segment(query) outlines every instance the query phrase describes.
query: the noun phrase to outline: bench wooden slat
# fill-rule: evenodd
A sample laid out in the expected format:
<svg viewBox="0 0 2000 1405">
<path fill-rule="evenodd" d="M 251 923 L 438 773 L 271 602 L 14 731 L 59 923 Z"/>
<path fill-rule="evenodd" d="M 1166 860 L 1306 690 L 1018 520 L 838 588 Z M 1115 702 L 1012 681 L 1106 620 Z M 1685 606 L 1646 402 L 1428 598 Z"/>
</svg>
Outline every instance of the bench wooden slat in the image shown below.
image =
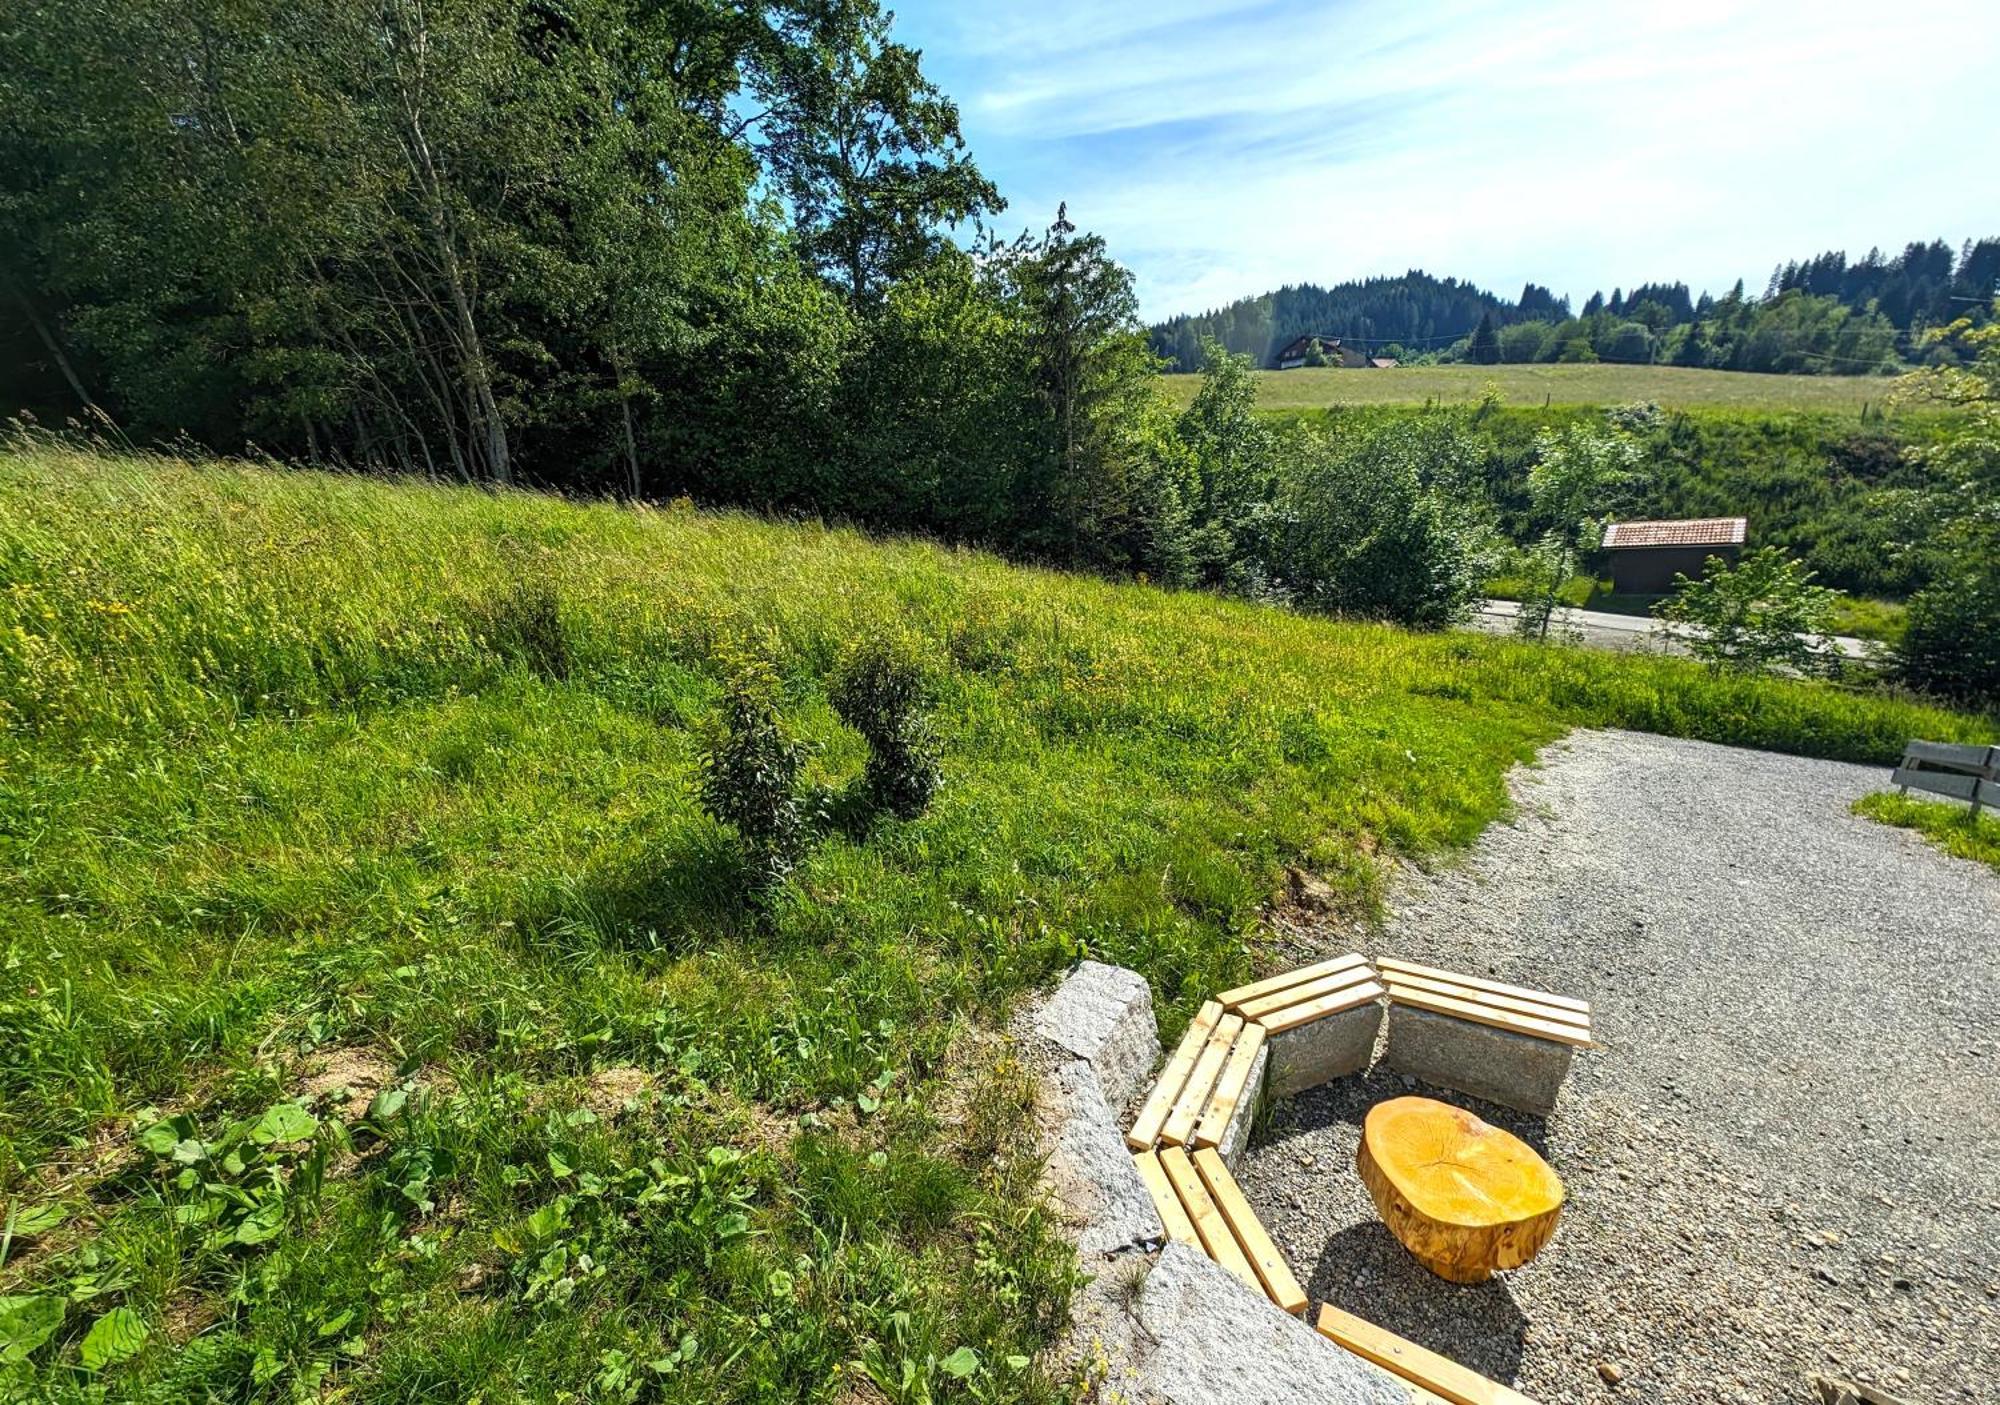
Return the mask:
<svg viewBox="0 0 2000 1405">
<path fill-rule="evenodd" d="M 1588 1002 L 1579 999 L 1557 995 L 1445 970 L 1395 958 L 1377 957 L 1374 964 L 1386 975 L 1392 971 L 1448 981 L 1490 993 L 1531 1000 L 1538 1003 L 1587 1015 L 1591 1012 Z"/>
<path fill-rule="evenodd" d="M 1390 989 L 1391 1002 L 1440 1014 L 1452 1016 L 1506 1031 L 1578 1047 L 1591 1047 L 1593 1042 L 1588 1032 L 1576 1026 L 1516 1014 L 1463 1000 L 1404 987 Z"/>
<path fill-rule="evenodd" d="M 1149 1149 L 1158 1141 L 1163 1125 L 1208 1039 L 1224 1012 L 1220 1003 L 1212 1000 L 1204 1004 L 1190 1023 L 1179 1046 L 1162 1071 L 1126 1138 L 1128 1146 L 1135 1150 Z"/>
<path fill-rule="evenodd" d="M 1200 1241 L 1193 1225 L 1167 1177 L 1155 1151 L 1134 1152 L 1135 1164 L 1153 1199 L 1170 1240 L 1187 1243 L 1199 1247 Z"/>
<path fill-rule="evenodd" d="M 1221 992 L 1216 998 L 1225 1008 L 1233 1011 L 1244 1002 L 1275 993 L 1343 970 L 1367 965 L 1366 958 L 1356 951 Z"/>
<path fill-rule="evenodd" d="M 1382 985 L 1371 979 L 1363 984 L 1342 989 L 1312 1001 L 1288 1007 L 1260 1021 L 1270 1035 L 1276 1035 L 1379 999 L 1385 992 Z"/>
<path fill-rule="evenodd" d="M 1258 1055 L 1265 1041 L 1266 1032 L 1262 1024 L 1248 1023 L 1236 1041 L 1195 1132 L 1193 1143 L 1198 1148 L 1218 1146 L 1245 1092 Z"/>
<path fill-rule="evenodd" d="M 1160 1164 L 1184 1207 L 1208 1256 L 1256 1291 L 1263 1292 L 1260 1280 L 1183 1149 L 1173 1146 L 1159 1152 Z"/>
<path fill-rule="evenodd" d="M 1196 1124 L 1203 1113 L 1230 1050 L 1243 1029 L 1244 1021 L 1238 1015 L 1224 1015 L 1210 1036 L 1161 1132 L 1161 1142 L 1168 1146 L 1182 1146 L 1192 1138 Z"/>
<path fill-rule="evenodd" d="M 1226 1164 L 1215 1149 L 1201 1149 L 1191 1159 L 1204 1184 L 1251 1265 L 1267 1296 L 1282 1310 L 1293 1315 L 1303 1315 L 1308 1305 L 1304 1291 L 1244 1198 Z"/>
<path fill-rule="evenodd" d="M 1961 744 L 1944 744 L 1912 740 L 1906 747 L 1902 765 L 1907 768 L 1914 762 L 1987 773 L 1986 778 L 1993 778 L 1991 773 L 1994 763 L 1993 748 Z"/>
<path fill-rule="evenodd" d="M 1293 987 L 1245 1001 L 1232 1008 L 1247 1020 L 1262 1020 L 1287 1008 L 1358 985 L 1375 978 L 1373 969 L 1362 963 Z"/>
<path fill-rule="evenodd" d="M 1932 770 L 1918 770 L 1899 768 L 1891 776 L 1892 783 L 1959 800 L 1972 800 L 1983 783 L 1974 775 Z"/>
<path fill-rule="evenodd" d="M 1316 1325 L 1319 1332 L 1340 1346 L 1455 1405 L 1536 1405 L 1530 1398 L 1442 1356 L 1328 1304 L 1322 1305 Z"/>
<path fill-rule="evenodd" d="M 1551 1006 L 1517 997 L 1499 995 L 1455 982 L 1393 971 L 1383 977 L 1393 1000 L 1398 989 L 1409 989 L 1457 998 L 1515 1013 L 1575 1026 L 1588 1035 L 1591 1017 L 1566 1008 Z"/>
</svg>

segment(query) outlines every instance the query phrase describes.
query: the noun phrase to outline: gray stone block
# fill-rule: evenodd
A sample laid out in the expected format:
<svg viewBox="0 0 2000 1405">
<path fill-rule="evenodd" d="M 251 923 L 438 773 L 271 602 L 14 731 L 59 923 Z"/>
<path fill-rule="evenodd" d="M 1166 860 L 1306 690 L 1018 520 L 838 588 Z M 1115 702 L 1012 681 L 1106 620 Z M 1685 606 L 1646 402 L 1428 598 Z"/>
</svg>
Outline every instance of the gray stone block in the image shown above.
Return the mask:
<svg viewBox="0 0 2000 1405">
<path fill-rule="evenodd" d="M 1085 960 L 1064 981 L 1036 1017 L 1035 1033 L 1072 1057 L 1091 1062 L 1108 1101 L 1113 1108 L 1122 1108 L 1159 1059 L 1160 1051 L 1149 986 L 1143 977 L 1128 969 Z"/>
<path fill-rule="evenodd" d="M 1390 1067 L 1425 1081 L 1543 1117 L 1552 1113 L 1573 1056 L 1572 1047 L 1401 1004 L 1391 1004 L 1385 1060 Z"/>
<path fill-rule="evenodd" d="M 1307 1401 L 1338 1405 L 1408 1405 L 1409 1392 L 1385 1372 L 1328 1341 L 1303 1322 L 1286 1314 L 1191 1245 L 1169 1243 L 1139 1292 L 1138 1317 L 1157 1345 L 1142 1369 L 1141 1384 L 1153 1397 L 1176 1405 L 1298 1405 Z"/>
<path fill-rule="evenodd" d="M 1268 1038 L 1270 1057 L 1265 1090 L 1271 1098 L 1282 1098 L 1368 1067 L 1384 1014 L 1380 1002 L 1369 1002 Z"/>
<path fill-rule="evenodd" d="M 1264 1082 L 1271 1055 L 1268 1039 L 1259 1050 L 1253 1062 L 1249 1079 L 1217 1145 L 1218 1153 L 1225 1163 L 1233 1166 L 1236 1155 L 1248 1144 L 1260 1103 L 1264 1096 Z"/>
<path fill-rule="evenodd" d="M 1151 1196 L 1134 1163 L 1092 1065 L 1076 1059 L 1056 1070 L 1049 1082 L 1061 1125 L 1044 1174 L 1050 1189 L 1078 1227 L 1077 1248 L 1087 1267 L 1092 1256 L 1109 1256 L 1132 1250 L 1147 1250 L 1165 1242 L 1165 1230 Z"/>
</svg>

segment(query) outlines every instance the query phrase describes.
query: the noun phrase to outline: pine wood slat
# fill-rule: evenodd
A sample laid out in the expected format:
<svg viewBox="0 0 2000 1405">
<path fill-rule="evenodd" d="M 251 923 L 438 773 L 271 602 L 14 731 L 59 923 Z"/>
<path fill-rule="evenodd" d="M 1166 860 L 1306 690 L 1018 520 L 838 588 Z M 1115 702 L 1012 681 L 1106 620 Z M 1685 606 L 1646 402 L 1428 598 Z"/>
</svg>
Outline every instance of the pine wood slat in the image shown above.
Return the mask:
<svg viewBox="0 0 2000 1405">
<path fill-rule="evenodd" d="M 1243 1002 L 1280 991 L 1342 970 L 1366 965 L 1366 958 L 1356 951 L 1221 992 L 1216 998 L 1227 1009 L 1234 1010 Z"/>
<path fill-rule="evenodd" d="M 1245 1092 L 1259 1052 L 1265 1043 L 1266 1032 L 1263 1026 L 1253 1023 L 1246 1026 L 1234 1044 L 1195 1133 L 1194 1142 L 1195 1147 L 1213 1147 L 1219 1144 Z"/>
<path fill-rule="evenodd" d="M 1287 1008 L 1364 983 L 1376 977 L 1374 970 L 1365 964 L 1345 969 L 1290 988 L 1243 1002 L 1233 1008 L 1247 1020 L 1262 1021 Z"/>
<path fill-rule="evenodd" d="M 1261 1020 L 1269 1035 L 1276 1035 L 1378 999 L 1385 993 L 1383 985 L 1371 980 L 1363 984 L 1339 990 L 1315 1000 L 1288 1007 Z"/>
<path fill-rule="evenodd" d="M 1522 998 L 1496 994 L 1444 980 L 1392 971 L 1382 977 L 1394 1000 L 1399 989 L 1410 989 L 1465 1000 L 1518 1014 L 1574 1026 L 1586 1034 L 1590 1031 L 1590 1016 L 1572 1010 Z"/>
<path fill-rule="evenodd" d="M 1256 1291 L 1263 1292 L 1262 1284 L 1184 1150 L 1170 1146 L 1159 1153 L 1160 1163 L 1194 1226 L 1207 1255 Z"/>
<path fill-rule="evenodd" d="M 1261 1283 L 1266 1295 L 1284 1312 L 1303 1316 L 1308 1305 L 1306 1295 L 1275 1245 L 1247 1203 L 1226 1164 L 1215 1149 L 1197 1150 L 1192 1159 L 1196 1170 Z"/>
<path fill-rule="evenodd" d="M 1170 1240 L 1200 1246 L 1200 1241 L 1194 1227 L 1162 1168 L 1156 1151 L 1134 1152 L 1135 1164 L 1153 1199 Z"/>
<path fill-rule="evenodd" d="M 1531 1000 L 1546 1005 L 1587 1015 L 1591 1012 L 1588 1002 L 1581 1000 L 1467 975 L 1390 957 L 1377 957 L 1374 964 L 1385 976 L 1392 971 L 1443 980 L 1486 992 Z"/>
<path fill-rule="evenodd" d="M 1530 1398 L 1439 1355 L 1330 1305 L 1322 1305 L 1316 1325 L 1319 1332 L 1340 1346 L 1455 1405 L 1536 1405 Z"/>
<path fill-rule="evenodd" d="M 1211 1000 L 1204 1004 L 1190 1023 L 1179 1046 L 1162 1071 L 1126 1138 L 1128 1147 L 1137 1150 L 1149 1149 L 1158 1141 L 1163 1126 L 1190 1073 L 1224 1011 L 1219 1002 Z"/>
<path fill-rule="evenodd" d="M 1392 1003 L 1452 1016 L 1506 1031 L 1578 1047 L 1590 1047 L 1593 1042 L 1588 1032 L 1576 1026 L 1515 1014 L 1463 1000 L 1402 987 L 1390 991 Z"/>
<path fill-rule="evenodd" d="M 1196 1124 L 1204 1110 L 1230 1050 L 1243 1029 L 1244 1022 L 1239 1015 L 1224 1015 L 1207 1041 L 1160 1134 L 1160 1141 L 1169 1146 L 1182 1146 L 1192 1138 Z"/>
</svg>

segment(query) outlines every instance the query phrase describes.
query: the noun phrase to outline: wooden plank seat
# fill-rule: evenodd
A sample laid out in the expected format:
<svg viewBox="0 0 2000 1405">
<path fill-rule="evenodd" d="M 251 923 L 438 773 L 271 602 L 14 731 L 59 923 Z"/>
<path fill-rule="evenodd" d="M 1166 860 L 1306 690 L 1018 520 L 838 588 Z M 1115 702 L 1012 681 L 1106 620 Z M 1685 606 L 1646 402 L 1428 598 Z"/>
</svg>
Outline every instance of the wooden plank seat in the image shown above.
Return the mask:
<svg viewBox="0 0 2000 1405">
<path fill-rule="evenodd" d="M 1316 1324 L 1317 1331 L 1341 1347 L 1393 1373 L 1415 1388 L 1417 1400 L 1438 1399 L 1457 1405 L 1536 1405 L 1529 1397 L 1360 1318 L 1323 1303 Z"/>
<path fill-rule="evenodd" d="M 1303 1289 L 1243 1196 L 1229 1169 L 1214 1148 L 1201 1148 L 1190 1155 L 1184 1147 L 1166 1147 L 1156 1151 L 1134 1152 L 1135 1162 L 1172 1240 L 1193 1244 L 1250 1287 L 1264 1294 L 1283 1311 L 1302 1317 L 1308 1305 Z"/>
<path fill-rule="evenodd" d="M 1269 1047 L 1263 1089 L 1270 1097 L 1283 1097 L 1365 1068 L 1371 1058 L 1383 1014 L 1379 1003 L 1385 992 L 1374 967 L 1361 953 L 1348 953 L 1222 992 L 1217 998 L 1224 1008 L 1264 1026 Z"/>
<path fill-rule="evenodd" d="M 1593 1046 L 1591 1007 L 1586 1001 L 1383 956 L 1376 963 L 1389 1000 L 1389 1033 L 1386 1060 L 1392 1068 L 1436 1084 L 1540 1115 L 1552 1112 L 1574 1050 Z"/>
</svg>

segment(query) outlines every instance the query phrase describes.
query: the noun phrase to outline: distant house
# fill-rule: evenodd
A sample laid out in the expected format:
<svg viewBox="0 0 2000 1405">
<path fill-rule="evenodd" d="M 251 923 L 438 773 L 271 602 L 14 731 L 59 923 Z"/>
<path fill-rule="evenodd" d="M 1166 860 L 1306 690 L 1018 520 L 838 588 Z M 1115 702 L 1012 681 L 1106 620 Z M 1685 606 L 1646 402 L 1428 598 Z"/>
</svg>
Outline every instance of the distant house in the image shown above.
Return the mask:
<svg viewBox="0 0 2000 1405">
<path fill-rule="evenodd" d="M 1358 349 L 1343 345 L 1341 338 L 1327 335 L 1306 334 L 1295 338 L 1278 351 L 1275 358 L 1276 369 L 1284 370 L 1308 366 L 1313 342 L 1317 341 L 1326 365 L 1362 369 L 1370 364 L 1369 359 Z"/>
<path fill-rule="evenodd" d="M 1369 359 L 1369 364 L 1372 368 L 1383 369 L 1389 369 L 1394 368 L 1399 364 L 1397 358 L 1375 357 Z"/>
<path fill-rule="evenodd" d="M 1615 592 L 1622 594 L 1662 594 L 1673 590 L 1676 573 L 1700 579 L 1710 556 L 1733 564 L 1743 549 L 1747 532 L 1747 519 L 1743 517 L 1619 522 L 1607 526 L 1602 543 L 1610 558 Z"/>
</svg>

